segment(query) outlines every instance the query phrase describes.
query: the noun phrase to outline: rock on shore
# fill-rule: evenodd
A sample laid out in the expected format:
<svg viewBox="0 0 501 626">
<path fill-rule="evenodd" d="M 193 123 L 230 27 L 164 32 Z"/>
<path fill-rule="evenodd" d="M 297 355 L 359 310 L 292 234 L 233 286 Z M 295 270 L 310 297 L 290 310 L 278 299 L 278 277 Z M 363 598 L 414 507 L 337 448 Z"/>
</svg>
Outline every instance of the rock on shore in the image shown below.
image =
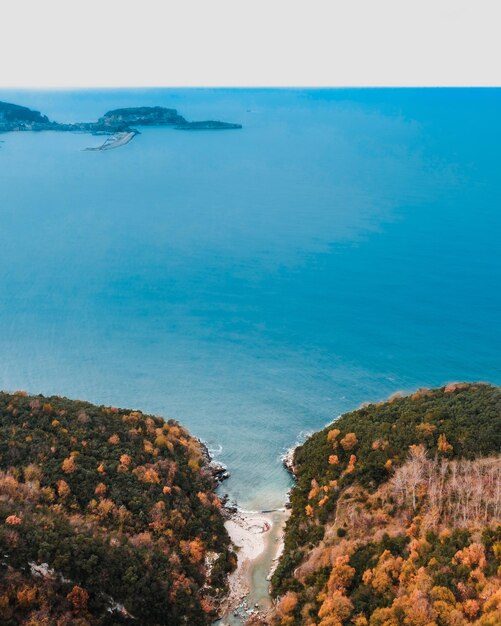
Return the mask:
<svg viewBox="0 0 501 626">
<path fill-rule="evenodd" d="M 287 451 L 282 458 L 282 462 L 284 467 L 294 476 L 295 475 L 294 460 L 294 456 L 296 448 L 297 447 L 293 447 L 288 450 Z"/>
<path fill-rule="evenodd" d="M 225 464 L 222 463 L 213 459 L 205 442 L 198 440 L 200 445 L 201 449 L 206 465 L 214 480 L 216 484 L 219 484 L 230 477 L 230 474 Z"/>
</svg>

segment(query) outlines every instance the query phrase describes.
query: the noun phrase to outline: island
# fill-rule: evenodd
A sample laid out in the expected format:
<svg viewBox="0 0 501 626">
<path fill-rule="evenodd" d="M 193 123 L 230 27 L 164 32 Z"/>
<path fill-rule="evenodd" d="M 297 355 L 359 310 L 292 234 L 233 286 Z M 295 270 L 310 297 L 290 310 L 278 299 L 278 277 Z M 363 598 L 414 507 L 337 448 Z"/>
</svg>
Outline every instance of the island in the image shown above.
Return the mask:
<svg viewBox="0 0 501 626">
<path fill-rule="evenodd" d="M 174 109 L 157 106 L 149 107 L 145 106 L 115 109 L 107 112 L 95 122 L 60 123 L 53 121 L 38 111 L 19 105 L 0 101 L 0 133 L 27 131 L 44 131 L 77 132 L 91 133 L 97 135 L 108 135 L 116 137 L 112 140 L 106 140 L 102 146 L 89 150 L 107 150 L 125 145 L 131 141 L 139 132 L 138 127 L 155 126 L 167 126 L 179 130 L 202 131 L 242 129 L 241 124 L 210 120 L 202 121 L 188 121 Z"/>
<path fill-rule="evenodd" d="M 236 129 L 241 128 L 241 125 L 232 123 L 217 121 L 209 120 L 211 121 L 185 122 L 176 125 L 175 130 L 225 130 Z"/>
</svg>

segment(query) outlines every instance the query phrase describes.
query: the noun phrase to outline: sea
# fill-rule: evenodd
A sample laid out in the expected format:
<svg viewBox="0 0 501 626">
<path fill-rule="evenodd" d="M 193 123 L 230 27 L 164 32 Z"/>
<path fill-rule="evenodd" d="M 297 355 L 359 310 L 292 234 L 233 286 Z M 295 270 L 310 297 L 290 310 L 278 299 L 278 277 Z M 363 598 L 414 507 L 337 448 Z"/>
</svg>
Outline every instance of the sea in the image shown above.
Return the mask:
<svg viewBox="0 0 501 626">
<path fill-rule="evenodd" d="M 464 380 L 500 383 L 501 225 L 501 89 L 127 89 L 74 91 L 0 90 L 0 99 L 35 108 L 57 121 L 93 121 L 110 109 L 139 105 L 172 107 L 189 120 L 219 120 L 242 123 L 242 130 L 188 132 L 148 126 L 128 145 L 101 153 L 83 150 L 103 143 L 103 137 L 59 132 L 22 132 L 0 135 L 0 388 L 63 396 L 136 409 L 178 420 L 208 445 L 216 459 L 227 466 L 231 476 L 221 488 L 244 509 L 271 509 L 283 506 L 291 481 L 281 462 L 282 455 L 304 437 L 364 402 L 381 401 L 392 394 Z"/>
</svg>

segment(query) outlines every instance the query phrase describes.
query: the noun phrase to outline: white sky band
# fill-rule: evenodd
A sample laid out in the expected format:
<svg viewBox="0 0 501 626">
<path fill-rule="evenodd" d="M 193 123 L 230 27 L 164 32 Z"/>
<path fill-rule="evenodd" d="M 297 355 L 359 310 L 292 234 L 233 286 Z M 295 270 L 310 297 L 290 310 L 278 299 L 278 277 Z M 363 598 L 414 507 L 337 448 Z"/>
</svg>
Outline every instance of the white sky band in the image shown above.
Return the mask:
<svg viewBox="0 0 501 626">
<path fill-rule="evenodd" d="M 2 34 L 0 38 L 0 87 L 235 86 L 496 86 L 501 84 L 498 0 L 278 0 L 145 0 L 141 3 L 131 0 L 25 0 L 21 3 L 9 2 L 2 6 Z"/>
</svg>

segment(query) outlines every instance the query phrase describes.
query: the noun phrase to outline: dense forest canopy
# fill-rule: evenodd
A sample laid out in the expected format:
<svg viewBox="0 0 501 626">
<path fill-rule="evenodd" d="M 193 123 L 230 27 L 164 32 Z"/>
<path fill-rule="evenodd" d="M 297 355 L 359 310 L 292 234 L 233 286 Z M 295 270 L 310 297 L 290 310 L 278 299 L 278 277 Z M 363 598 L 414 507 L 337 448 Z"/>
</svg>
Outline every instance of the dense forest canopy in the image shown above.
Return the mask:
<svg viewBox="0 0 501 626">
<path fill-rule="evenodd" d="M 174 421 L 130 411 L 56 397 L 29 396 L 22 392 L 0 395 L 0 623 L 6 625 L 78 626 L 124 624 L 166 625 L 186 624 L 203 625 L 212 622 L 216 600 L 225 592 L 226 574 L 235 565 L 213 479 L 202 445 Z"/>
<path fill-rule="evenodd" d="M 0 101 L 0 129 L 2 121 L 9 122 L 45 123 L 49 122 L 48 118 L 37 111 L 32 110 L 26 107 L 18 105 Z"/>
<path fill-rule="evenodd" d="M 487 384 L 452 384 L 436 390 L 423 389 L 407 397 L 395 397 L 386 402 L 370 404 L 345 415 L 312 436 L 295 451 L 293 462 L 297 482 L 291 493 L 292 514 L 287 524 L 284 553 L 273 577 L 273 591 L 279 602 L 270 622 L 283 625 L 356 626 L 497 626 L 501 625 L 501 390 Z"/>
</svg>

